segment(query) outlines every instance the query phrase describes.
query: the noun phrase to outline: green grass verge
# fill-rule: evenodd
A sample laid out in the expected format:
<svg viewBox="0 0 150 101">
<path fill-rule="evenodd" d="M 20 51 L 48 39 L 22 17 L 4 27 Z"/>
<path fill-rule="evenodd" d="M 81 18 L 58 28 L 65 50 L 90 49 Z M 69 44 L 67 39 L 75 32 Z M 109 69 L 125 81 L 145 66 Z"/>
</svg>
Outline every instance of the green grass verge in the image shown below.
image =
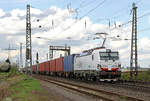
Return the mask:
<svg viewBox="0 0 150 101">
<path fill-rule="evenodd" d="M 36 80 L 31 78 L 31 77 L 24 75 L 20 75 L 21 79 L 13 84 L 8 88 L 11 93 L 11 95 L 9 97 L 14 101 L 47 101 L 48 99 L 48 98 L 46 95 L 45 97 L 43 92 L 45 91 L 41 88 L 41 87 L 39 82 Z"/>
<path fill-rule="evenodd" d="M 10 72 L 4 73 L 5 72 L 0 72 L 0 80 L 6 83 L 7 84 L 8 84 L 6 88 L 4 88 L 3 96 L 4 95 L 6 95 L 2 97 L 4 99 L 1 101 L 8 101 L 5 99 L 10 98 L 11 100 L 12 101 L 49 101 L 49 96 L 47 92 L 41 87 L 40 82 L 36 80 L 29 76 L 22 74 L 17 71 L 17 68 L 13 67 L 14 68 L 11 68 Z M 0 98 L 1 100 L 1 94 L 2 94 L 0 90 Z"/>
<path fill-rule="evenodd" d="M 137 77 L 133 77 L 133 80 L 148 81 L 150 81 L 150 70 L 149 70 L 145 72 L 141 72 L 137 74 L 139 75 Z M 129 80 L 130 78 L 130 74 L 128 73 L 122 73 L 121 78 L 121 79 L 125 80 Z"/>
<path fill-rule="evenodd" d="M 18 72 L 16 67 L 12 67 L 9 72 L 0 72 L 0 79 L 7 79 L 14 76 L 19 75 L 22 73 Z"/>
</svg>

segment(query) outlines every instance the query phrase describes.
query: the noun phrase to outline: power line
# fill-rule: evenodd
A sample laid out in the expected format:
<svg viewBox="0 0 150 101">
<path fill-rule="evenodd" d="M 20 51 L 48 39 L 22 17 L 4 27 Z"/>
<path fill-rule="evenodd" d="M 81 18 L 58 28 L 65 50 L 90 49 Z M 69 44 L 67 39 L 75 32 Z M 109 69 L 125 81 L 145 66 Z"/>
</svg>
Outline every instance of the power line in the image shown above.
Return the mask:
<svg viewBox="0 0 150 101">
<path fill-rule="evenodd" d="M 97 6 L 94 7 L 95 7 L 83 15 L 82 17 L 80 17 L 79 22 L 81 18 L 82 18 L 87 15 L 91 13 L 93 11 L 101 5 L 102 5 L 103 3 L 106 2 L 106 0 L 104 0 L 98 4 Z M 112 30 L 116 29 L 117 27 L 123 27 L 124 25 L 126 25 L 132 22 L 132 21 L 129 20 L 129 21 L 126 22 L 120 25 L 119 25 L 114 28 L 111 29 Z M 75 24 L 78 22 L 77 20 L 72 23 L 71 25 L 66 28 L 62 32 L 64 32 L 69 29 Z M 145 14 L 141 16 L 136 19 L 140 19 L 140 18 L 143 18 L 144 16 L 150 15 L 150 13 L 147 14 Z M 79 7 L 75 9 L 79 9 L 82 8 L 82 4 Z M 121 12 L 122 11 L 122 9 L 117 11 L 117 12 Z M 140 2 L 140 0 L 137 1 L 136 4 Z M 90 4 L 91 2 L 91 1 L 87 3 L 87 4 Z M 86 1 L 83 1 L 82 3 L 85 3 Z M 86 4 L 83 5 L 83 6 L 86 5 Z M 109 20 L 111 20 L 109 19 Z M 88 5 L 87 5 L 88 6 Z M 124 8 L 123 8 L 124 9 Z M 104 20 L 105 20 L 105 19 Z M 108 19 L 107 19 L 108 20 Z"/>
<path fill-rule="evenodd" d="M 130 4 L 128 5 L 126 6 L 128 7 L 124 7 L 118 10 L 113 13 L 107 18 L 103 19 L 105 18 L 101 18 L 96 20 L 96 21 L 100 20 L 104 19 L 103 20 L 107 20 L 107 19 L 111 20 L 112 19 L 116 19 L 120 17 L 121 16 L 122 18 L 123 14 L 122 13 L 126 10 L 128 10 L 125 8 L 129 8 L 130 9 L 131 8 Z M 134 3 L 136 4 L 140 3 L 138 2 L 142 0 L 139 0 Z"/>
<path fill-rule="evenodd" d="M 105 0 L 101 1 L 103 2 L 97 3 L 99 4 L 92 9 L 86 13 L 81 17 L 79 18 L 81 19 L 87 15 L 89 14 L 96 9 L 101 5 L 107 1 Z M 74 24 L 78 22 L 76 19 L 71 25 L 64 29 L 62 33 L 71 28 Z M 79 9 L 82 8 L 81 4 L 79 7 L 74 10 L 77 10 Z M 92 3 L 94 2 L 92 1 L 91 1 L 86 4 L 88 5 Z M 34 8 L 36 7 L 31 7 Z M 84 6 L 86 6 L 85 4 Z M 95 1 L 96 1 L 97 0 L 95 0 Z"/>
<path fill-rule="evenodd" d="M 97 6 L 94 7 L 94 8 L 89 11 L 81 17 L 79 18 L 81 19 L 92 12 L 91 12 L 94 11 L 95 9 L 98 8 L 100 5 L 104 4 L 107 0 L 104 0 L 98 4 Z M 77 23 L 78 21 L 75 21 L 63 31 L 61 32 L 62 33 L 71 28 L 74 24 Z M 79 20 L 79 21 L 81 21 Z"/>
<path fill-rule="evenodd" d="M 128 10 L 125 8 L 130 8 L 131 7 L 130 4 L 126 7 L 124 7 L 120 9 L 113 13 L 112 14 L 109 18 L 104 18 L 98 19 L 95 21 L 101 20 L 99 21 L 106 20 L 110 22 L 112 18 L 113 19 L 116 19 L 120 17 L 121 16 L 122 17 L 123 16 L 122 13 L 126 10 Z M 135 3 L 136 5 L 141 2 L 141 0 L 137 0 Z M 128 21 L 126 22 L 124 22 L 126 23 L 122 25 L 125 25 L 132 22 Z M 113 29 L 115 29 L 114 27 Z"/>
<path fill-rule="evenodd" d="M 112 27 L 111 31 L 119 27 L 123 27 L 123 26 L 128 24 L 132 22 L 131 20 L 130 20 L 126 22 L 113 28 Z M 147 13 L 142 15 L 142 16 L 136 18 L 139 19 L 140 19 L 146 16 L 150 15 L 150 12 Z"/>
<path fill-rule="evenodd" d="M 118 11 L 114 12 L 111 16 L 112 16 L 111 18 L 115 18 L 119 16 L 116 16 L 117 15 L 117 13 L 119 14 L 119 13 L 122 13 L 124 10 L 126 10 L 126 8 L 131 8 L 131 5 L 130 4 L 129 5 L 127 5 L 127 7 L 122 8 L 119 10 Z M 137 0 L 135 3 L 137 5 L 138 3 L 141 2 L 141 0 Z M 122 14 L 120 16 L 122 16 Z M 113 16 L 112 15 L 113 15 Z M 110 19 L 110 18 L 109 19 Z"/>
<path fill-rule="evenodd" d="M 82 18 L 87 15 L 94 11 L 96 9 L 107 1 L 108 0 L 104 0 L 101 2 L 96 6 L 92 9 L 86 13 L 80 18 Z"/>
<path fill-rule="evenodd" d="M 136 19 L 140 19 L 146 16 L 150 15 L 150 12 L 149 12 L 145 14 L 144 14 L 141 16 Z"/>
<path fill-rule="evenodd" d="M 150 26 L 149 28 L 146 28 L 139 31 L 137 32 L 142 32 L 150 30 Z"/>
<path fill-rule="evenodd" d="M 82 6 L 83 2 L 80 4 L 78 8 L 75 9 L 78 10 L 82 8 L 86 7 L 95 2 L 97 0 L 92 1 L 94 0 L 92 0 L 87 3 L 83 5 Z M 86 1 L 87 0 L 85 0 L 85 1 Z"/>
</svg>

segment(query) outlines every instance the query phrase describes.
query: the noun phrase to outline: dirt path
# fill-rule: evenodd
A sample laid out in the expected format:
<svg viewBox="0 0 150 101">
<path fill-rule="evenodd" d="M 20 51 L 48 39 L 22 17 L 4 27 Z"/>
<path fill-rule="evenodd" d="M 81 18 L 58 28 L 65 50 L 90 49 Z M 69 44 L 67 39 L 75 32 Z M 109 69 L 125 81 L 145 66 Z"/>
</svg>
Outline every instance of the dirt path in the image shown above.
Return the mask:
<svg viewBox="0 0 150 101">
<path fill-rule="evenodd" d="M 42 86 L 48 93 L 47 97 L 48 96 L 50 96 L 51 100 L 50 98 L 50 101 L 101 101 L 103 100 L 93 98 L 92 96 L 89 96 L 79 93 L 78 92 L 67 89 L 53 84 L 45 82 L 46 81 L 40 81 L 40 82 Z"/>
</svg>

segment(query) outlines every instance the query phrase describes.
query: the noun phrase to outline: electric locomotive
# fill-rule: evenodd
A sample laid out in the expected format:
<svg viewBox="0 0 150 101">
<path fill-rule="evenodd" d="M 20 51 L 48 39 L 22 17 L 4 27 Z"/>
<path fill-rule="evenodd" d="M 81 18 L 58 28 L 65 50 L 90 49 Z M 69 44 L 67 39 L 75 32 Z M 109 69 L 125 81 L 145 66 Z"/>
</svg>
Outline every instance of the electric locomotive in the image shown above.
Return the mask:
<svg viewBox="0 0 150 101">
<path fill-rule="evenodd" d="M 109 49 L 107 49 L 95 48 L 95 49 L 84 52 L 82 54 L 78 55 L 75 56 L 74 63 L 74 73 L 76 77 L 87 79 L 103 81 L 116 81 L 120 78 L 121 74 L 120 68 L 121 66 L 119 59 L 119 53 L 117 51 L 113 51 Z"/>
</svg>

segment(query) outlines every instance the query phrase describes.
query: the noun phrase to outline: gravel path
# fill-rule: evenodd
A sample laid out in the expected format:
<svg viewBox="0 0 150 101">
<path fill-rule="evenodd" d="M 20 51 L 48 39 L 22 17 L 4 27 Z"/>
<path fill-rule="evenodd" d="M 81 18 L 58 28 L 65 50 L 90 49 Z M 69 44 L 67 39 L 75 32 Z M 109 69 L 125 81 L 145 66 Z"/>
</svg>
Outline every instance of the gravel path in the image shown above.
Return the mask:
<svg viewBox="0 0 150 101">
<path fill-rule="evenodd" d="M 42 81 L 40 79 L 40 82 L 43 88 L 47 91 L 48 91 L 49 95 L 50 97 L 51 95 L 51 97 L 50 101 L 104 101 L 99 99 L 98 99 L 91 97 L 93 96 L 88 96 L 75 91 L 70 90 L 56 85 L 48 82 Z"/>
</svg>

